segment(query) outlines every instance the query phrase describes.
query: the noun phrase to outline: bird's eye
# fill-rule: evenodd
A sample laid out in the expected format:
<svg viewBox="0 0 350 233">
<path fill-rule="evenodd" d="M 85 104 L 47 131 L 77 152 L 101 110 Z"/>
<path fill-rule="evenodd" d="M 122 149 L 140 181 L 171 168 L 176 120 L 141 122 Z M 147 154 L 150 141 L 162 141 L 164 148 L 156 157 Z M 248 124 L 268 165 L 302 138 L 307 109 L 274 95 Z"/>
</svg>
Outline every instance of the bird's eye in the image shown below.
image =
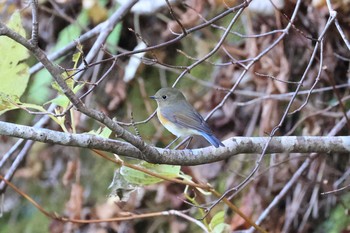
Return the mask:
<svg viewBox="0 0 350 233">
<path fill-rule="evenodd" d="M 164 95 L 161 97 L 165 100 L 167 97 L 168 96 Z"/>
</svg>

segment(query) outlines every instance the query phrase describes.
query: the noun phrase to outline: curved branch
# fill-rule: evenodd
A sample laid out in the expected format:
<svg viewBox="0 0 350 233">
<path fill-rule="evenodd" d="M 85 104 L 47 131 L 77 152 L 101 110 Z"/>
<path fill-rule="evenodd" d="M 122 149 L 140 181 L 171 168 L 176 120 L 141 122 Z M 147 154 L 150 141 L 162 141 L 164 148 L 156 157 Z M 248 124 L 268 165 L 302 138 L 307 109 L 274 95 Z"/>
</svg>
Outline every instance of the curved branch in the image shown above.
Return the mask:
<svg viewBox="0 0 350 233">
<path fill-rule="evenodd" d="M 183 150 L 173 150 L 154 147 L 146 145 L 151 149 L 143 153 L 137 148 L 129 143 L 111 139 L 104 138 L 100 136 L 85 133 L 81 134 L 75 134 L 65 133 L 47 129 L 43 129 L 9 123 L 0 121 L 0 135 L 23 138 L 48 143 L 52 143 L 60 145 L 94 149 L 115 153 L 119 155 L 141 159 L 153 163 L 161 164 L 184 165 L 196 165 L 209 163 L 219 161 L 241 153 L 250 154 L 261 153 L 269 137 L 234 137 L 224 141 L 225 147 L 215 148 L 211 146 L 199 149 Z M 332 152 L 337 153 L 350 153 L 350 136 L 338 136 L 334 137 L 324 136 L 285 136 L 281 137 L 273 137 L 265 153 L 282 153 L 286 152 L 293 153 L 328 153 Z"/>
</svg>

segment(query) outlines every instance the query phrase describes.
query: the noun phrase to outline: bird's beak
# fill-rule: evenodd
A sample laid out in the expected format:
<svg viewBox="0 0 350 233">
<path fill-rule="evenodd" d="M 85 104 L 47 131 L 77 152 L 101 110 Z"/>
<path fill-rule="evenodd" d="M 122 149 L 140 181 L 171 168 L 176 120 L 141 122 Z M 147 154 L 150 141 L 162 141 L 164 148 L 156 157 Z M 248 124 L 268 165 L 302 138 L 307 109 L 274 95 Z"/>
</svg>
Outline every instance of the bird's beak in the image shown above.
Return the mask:
<svg viewBox="0 0 350 233">
<path fill-rule="evenodd" d="M 149 98 L 153 99 L 157 99 L 156 98 L 155 96 L 149 96 Z"/>
</svg>

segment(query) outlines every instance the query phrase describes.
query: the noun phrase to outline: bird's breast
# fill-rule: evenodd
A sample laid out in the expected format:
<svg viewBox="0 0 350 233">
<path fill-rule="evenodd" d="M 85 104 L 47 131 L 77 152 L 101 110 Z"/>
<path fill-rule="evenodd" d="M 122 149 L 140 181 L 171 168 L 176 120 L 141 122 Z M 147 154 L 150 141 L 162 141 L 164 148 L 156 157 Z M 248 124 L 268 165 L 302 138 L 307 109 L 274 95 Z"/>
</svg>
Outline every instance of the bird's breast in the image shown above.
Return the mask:
<svg viewBox="0 0 350 233">
<path fill-rule="evenodd" d="M 165 117 L 164 116 L 158 108 L 157 111 L 157 116 L 159 120 L 166 129 L 173 134 L 179 137 L 193 135 L 201 135 L 199 134 L 201 133 L 196 130 L 189 128 L 188 128 L 181 126 L 175 122 L 173 122 Z"/>
<path fill-rule="evenodd" d="M 170 121 L 163 116 L 163 113 L 162 115 L 160 111 L 158 107 L 157 112 L 157 116 L 160 122 L 164 125 L 168 124 Z"/>
</svg>

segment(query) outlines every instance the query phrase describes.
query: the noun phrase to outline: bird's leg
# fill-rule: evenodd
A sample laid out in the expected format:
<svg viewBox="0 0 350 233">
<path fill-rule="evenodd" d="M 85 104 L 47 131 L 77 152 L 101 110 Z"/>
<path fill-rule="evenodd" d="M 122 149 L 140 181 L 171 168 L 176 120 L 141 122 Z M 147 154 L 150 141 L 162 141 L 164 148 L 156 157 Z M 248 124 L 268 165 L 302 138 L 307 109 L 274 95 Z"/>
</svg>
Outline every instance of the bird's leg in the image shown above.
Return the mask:
<svg viewBox="0 0 350 233">
<path fill-rule="evenodd" d="M 185 143 L 190 139 L 190 140 L 187 144 L 185 148 L 185 150 L 191 141 L 192 140 L 192 136 L 189 136 L 187 137 L 178 145 L 174 148 L 176 150 L 177 149 Z"/>
<path fill-rule="evenodd" d="M 191 136 L 188 141 L 185 147 L 186 150 L 187 148 L 191 142 L 193 138 L 192 136 Z"/>
<path fill-rule="evenodd" d="M 165 149 L 169 149 L 171 145 L 175 143 L 180 137 L 177 137 L 176 139 L 171 142 L 171 143 L 167 145 Z M 176 147 L 175 149 L 177 149 Z"/>
</svg>

